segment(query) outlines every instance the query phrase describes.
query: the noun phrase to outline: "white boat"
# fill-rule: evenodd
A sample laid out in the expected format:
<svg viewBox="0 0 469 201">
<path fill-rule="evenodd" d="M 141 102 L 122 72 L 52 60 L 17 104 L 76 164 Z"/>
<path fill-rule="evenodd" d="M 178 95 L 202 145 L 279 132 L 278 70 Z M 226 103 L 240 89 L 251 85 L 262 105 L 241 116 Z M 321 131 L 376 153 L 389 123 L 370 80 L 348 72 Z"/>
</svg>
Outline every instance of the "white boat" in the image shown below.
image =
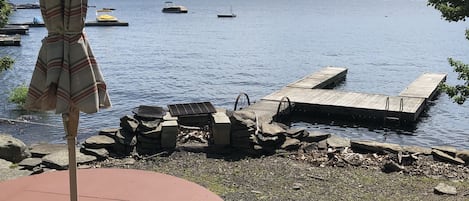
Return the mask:
<svg viewBox="0 0 469 201">
<path fill-rule="evenodd" d="M 236 14 L 233 13 L 232 8 L 231 6 L 230 8 L 230 13 L 226 14 L 218 14 L 217 17 L 222 18 L 232 18 L 236 17 Z"/>
<path fill-rule="evenodd" d="M 188 11 L 189 10 L 185 7 L 180 5 L 176 5 L 172 2 L 171 1 L 167 1 L 165 2 L 165 6 L 162 10 L 162 12 L 167 13 L 187 13 Z"/>
<path fill-rule="evenodd" d="M 96 11 L 96 21 L 99 22 L 117 22 L 118 20 L 117 18 L 112 15 L 111 14 L 114 9 L 104 8 Z"/>
</svg>

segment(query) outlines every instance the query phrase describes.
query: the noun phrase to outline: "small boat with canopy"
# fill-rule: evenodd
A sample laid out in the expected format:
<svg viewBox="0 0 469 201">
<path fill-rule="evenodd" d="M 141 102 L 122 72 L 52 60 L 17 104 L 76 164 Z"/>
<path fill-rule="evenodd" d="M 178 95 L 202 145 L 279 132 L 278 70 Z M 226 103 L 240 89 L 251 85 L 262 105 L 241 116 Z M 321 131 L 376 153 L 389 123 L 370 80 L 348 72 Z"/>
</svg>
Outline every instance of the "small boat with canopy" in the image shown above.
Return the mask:
<svg viewBox="0 0 469 201">
<path fill-rule="evenodd" d="M 112 15 L 111 16 L 113 9 L 108 8 L 104 8 L 96 11 L 96 21 L 99 22 L 118 22 L 118 19 Z"/>
</svg>

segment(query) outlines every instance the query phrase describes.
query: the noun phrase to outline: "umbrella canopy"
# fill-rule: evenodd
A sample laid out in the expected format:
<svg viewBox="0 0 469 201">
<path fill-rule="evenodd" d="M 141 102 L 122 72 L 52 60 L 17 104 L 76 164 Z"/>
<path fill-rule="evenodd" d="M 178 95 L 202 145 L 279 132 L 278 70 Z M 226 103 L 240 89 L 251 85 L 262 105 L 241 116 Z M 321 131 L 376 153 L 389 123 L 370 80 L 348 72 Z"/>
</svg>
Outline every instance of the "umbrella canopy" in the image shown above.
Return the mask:
<svg viewBox="0 0 469 201">
<path fill-rule="evenodd" d="M 42 111 L 54 110 L 58 113 L 67 113 L 72 107 L 76 107 L 80 111 L 87 113 L 95 113 L 101 108 L 110 107 L 111 104 L 106 90 L 106 86 L 101 72 L 97 64 L 83 30 L 85 22 L 87 9 L 87 0 L 41 0 L 40 3 L 42 16 L 48 32 L 48 36 L 43 41 L 33 75 L 31 81 L 25 105 L 26 109 Z"/>
<path fill-rule="evenodd" d="M 40 0 L 41 12 L 49 35 L 43 39 L 41 47 L 32 77 L 24 108 L 31 110 L 44 111 L 55 110 L 56 113 L 62 113 L 67 140 L 69 156 L 70 200 L 77 201 L 77 196 L 76 163 L 75 147 L 80 111 L 87 113 L 95 113 L 101 108 L 105 108 L 111 106 L 103 77 L 92 52 L 83 30 L 85 22 L 87 10 L 87 0 Z"/>
</svg>

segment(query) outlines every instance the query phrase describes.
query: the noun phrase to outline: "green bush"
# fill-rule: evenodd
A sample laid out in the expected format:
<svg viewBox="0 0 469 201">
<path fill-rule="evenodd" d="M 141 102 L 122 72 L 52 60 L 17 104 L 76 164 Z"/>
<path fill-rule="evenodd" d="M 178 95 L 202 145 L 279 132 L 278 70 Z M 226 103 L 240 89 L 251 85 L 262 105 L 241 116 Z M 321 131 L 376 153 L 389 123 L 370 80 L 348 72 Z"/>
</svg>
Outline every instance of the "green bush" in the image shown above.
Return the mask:
<svg viewBox="0 0 469 201">
<path fill-rule="evenodd" d="M 12 8 L 8 1 L 6 0 L 0 0 L 0 27 L 4 27 L 5 24 L 7 24 L 9 17 L 12 12 Z"/>
<path fill-rule="evenodd" d="M 28 87 L 24 84 L 21 85 L 15 88 L 10 92 L 9 97 L 9 101 L 16 104 L 20 106 L 23 106 L 26 100 L 27 93 L 28 91 Z"/>
<path fill-rule="evenodd" d="M 2 72 L 3 71 L 11 68 L 14 62 L 14 61 L 11 57 L 7 56 L 0 58 L 0 72 Z"/>
</svg>

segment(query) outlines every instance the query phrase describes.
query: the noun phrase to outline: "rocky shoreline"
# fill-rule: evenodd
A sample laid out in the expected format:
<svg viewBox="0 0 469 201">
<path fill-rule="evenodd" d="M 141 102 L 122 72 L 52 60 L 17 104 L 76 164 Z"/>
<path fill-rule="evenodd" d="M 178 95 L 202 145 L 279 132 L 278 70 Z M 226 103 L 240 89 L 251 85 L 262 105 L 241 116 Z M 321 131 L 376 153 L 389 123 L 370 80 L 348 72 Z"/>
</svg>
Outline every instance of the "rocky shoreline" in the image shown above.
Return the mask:
<svg viewBox="0 0 469 201">
<path fill-rule="evenodd" d="M 97 135 L 86 139 L 77 150 L 77 162 L 80 168 L 121 167 L 153 170 L 155 161 L 162 161 L 186 153 L 202 154 L 206 156 L 206 160 L 213 158 L 222 158 L 226 161 L 255 160 L 266 158 L 280 158 L 313 167 L 326 168 L 360 169 L 383 172 L 387 174 L 400 174 L 410 176 L 421 176 L 433 179 L 442 179 L 455 182 L 462 182 L 467 188 L 469 177 L 469 150 L 460 150 L 447 146 L 440 146 L 429 148 L 414 146 L 403 146 L 396 144 L 359 140 L 352 140 L 328 133 L 316 132 L 310 132 L 300 129 L 291 129 L 279 123 L 272 122 L 259 124 L 254 116 L 246 112 L 238 111 L 228 115 L 231 122 L 230 145 L 217 145 L 210 141 L 210 133 L 205 130 L 194 127 L 188 127 L 179 130 L 178 136 L 174 147 L 161 146 L 162 129 L 159 122 L 146 121 L 130 116 L 122 117 L 121 122 L 121 128 L 104 129 Z M 0 134 L 0 181 L 11 179 L 22 176 L 58 170 L 64 170 L 68 168 L 68 158 L 66 145 L 53 144 L 37 144 L 29 146 L 7 134 Z M 469 195 L 469 189 L 462 189 L 458 192 L 450 185 L 440 184 L 434 188 L 434 192 L 465 197 Z M 142 148 L 141 139 L 147 139 Z M 155 146 L 150 143 L 161 143 Z"/>
</svg>

